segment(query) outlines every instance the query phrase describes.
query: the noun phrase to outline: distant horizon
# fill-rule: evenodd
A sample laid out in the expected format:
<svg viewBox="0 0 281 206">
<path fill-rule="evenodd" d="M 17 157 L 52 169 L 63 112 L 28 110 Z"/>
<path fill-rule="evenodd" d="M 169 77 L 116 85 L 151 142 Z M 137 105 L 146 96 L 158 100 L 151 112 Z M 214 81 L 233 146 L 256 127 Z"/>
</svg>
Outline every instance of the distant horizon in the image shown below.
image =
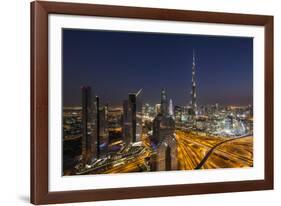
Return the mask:
<svg viewBox="0 0 281 206">
<path fill-rule="evenodd" d="M 197 105 L 213 105 L 217 103 L 224 106 L 242 106 L 253 105 L 253 39 L 246 37 L 236 37 L 214 36 L 191 35 L 156 33 L 85 30 L 63 29 L 63 107 L 70 107 L 81 106 L 81 85 L 91 86 L 92 90 L 100 97 L 101 104 L 108 104 L 114 107 L 122 107 L 122 101 L 128 98 L 128 93 L 135 92 L 143 87 L 143 102 L 153 105 L 160 103 L 160 96 L 161 88 L 167 88 L 168 99 L 172 98 L 174 106 L 188 106 L 190 102 L 192 55 L 194 49 L 196 56 Z"/>
<path fill-rule="evenodd" d="M 227 107 L 242 107 L 253 106 L 253 104 L 246 104 L 242 105 L 234 104 L 230 104 L 224 105 L 226 104 L 221 104 L 218 102 L 211 104 L 198 105 L 199 107 L 201 106 L 205 106 L 219 104 L 220 106 Z M 108 105 L 110 107 L 118 107 L 122 108 L 123 106 L 122 104 L 118 105 L 106 104 L 100 104 L 100 106 L 103 106 Z M 82 105 L 64 105 L 63 108 L 77 107 L 81 107 L 82 109 Z M 183 107 L 190 106 L 189 104 L 185 105 L 174 104 L 174 101 L 173 103 L 173 107 L 178 106 Z M 142 105 L 146 104 L 147 103 L 152 106 L 155 106 L 156 104 L 160 104 L 160 102 L 158 103 L 153 104 L 148 102 L 143 102 Z"/>
</svg>

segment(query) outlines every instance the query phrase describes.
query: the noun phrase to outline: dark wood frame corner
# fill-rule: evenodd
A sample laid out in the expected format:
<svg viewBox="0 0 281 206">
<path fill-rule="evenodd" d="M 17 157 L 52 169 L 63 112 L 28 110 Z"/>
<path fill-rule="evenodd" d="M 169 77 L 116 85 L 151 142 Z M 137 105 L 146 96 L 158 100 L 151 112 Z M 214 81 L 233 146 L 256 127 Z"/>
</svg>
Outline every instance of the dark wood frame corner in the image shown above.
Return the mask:
<svg viewBox="0 0 281 206">
<path fill-rule="evenodd" d="M 86 4 L 35 1 L 31 3 L 31 203 L 36 204 L 61 203 L 87 201 L 110 200 L 119 199 L 169 196 L 212 193 L 229 192 L 259 190 L 273 189 L 273 85 L 273 17 L 269 16 L 206 12 L 162 9 L 113 6 Z M 193 184 L 158 186 L 127 188 L 105 189 L 72 191 L 48 192 L 48 14 L 62 14 L 132 18 L 180 21 L 232 24 L 251 25 L 264 26 L 265 30 L 265 83 L 264 81 L 265 90 L 265 180 L 260 180 L 210 183 Z"/>
</svg>

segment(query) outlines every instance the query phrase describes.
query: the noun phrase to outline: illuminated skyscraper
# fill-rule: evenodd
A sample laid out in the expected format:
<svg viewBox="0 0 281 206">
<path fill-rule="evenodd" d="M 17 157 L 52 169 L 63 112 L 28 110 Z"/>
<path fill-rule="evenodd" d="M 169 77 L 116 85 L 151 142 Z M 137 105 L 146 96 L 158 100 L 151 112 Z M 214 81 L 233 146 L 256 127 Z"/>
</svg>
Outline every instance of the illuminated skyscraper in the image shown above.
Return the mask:
<svg viewBox="0 0 281 206">
<path fill-rule="evenodd" d="M 100 116 L 99 107 L 100 103 L 99 98 L 98 96 L 95 97 L 94 108 L 94 120 L 95 124 L 94 137 L 94 141 L 95 141 L 93 145 L 94 149 L 94 151 L 96 150 L 94 158 L 99 159 L 100 157 L 100 122 Z"/>
<path fill-rule="evenodd" d="M 124 100 L 123 105 L 123 122 L 122 131 L 125 144 L 129 144 L 135 142 L 140 141 L 141 134 L 142 130 L 142 107 L 141 102 L 139 98 L 139 94 L 140 94 L 142 90 L 140 90 L 136 93 L 129 93 L 129 95 L 128 100 Z"/>
<path fill-rule="evenodd" d="M 176 121 L 181 122 L 182 120 L 183 113 L 184 109 L 183 107 L 179 106 L 176 105 L 174 109 L 174 117 Z"/>
<path fill-rule="evenodd" d="M 156 170 L 161 171 L 173 170 L 177 170 L 178 165 L 177 158 L 177 145 L 176 140 L 174 134 L 175 128 L 175 124 L 174 120 L 170 114 L 169 115 L 168 107 L 168 103 L 167 99 L 166 90 L 162 88 L 161 95 L 161 107 L 160 105 L 161 110 L 159 114 L 157 114 L 157 115 L 153 121 L 153 140 L 156 144 L 157 145 L 156 150 L 157 150 L 156 155 Z"/>
<path fill-rule="evenodd" d="M 193 55 L 192 72 L 192 85 L 190 95 L 191 93 L 191 99 L 190 104 L 192 111 L 193 109 L 194 114 L 197 114 L 197 102 L 196 85 L 196 78 L 195 74 L 196 70 L 196 65 L 195 61 L 196 61 L 195 57 L 195 53 L 193 50 Z"/>
<path fill-rule="evenodd" d="M 166 89 L 162 89 L 161 94 L 161 107 L 160 107 L 161 109 L 161 113 L 165 115 L 168 114 L 168 102 L 166 93 Z"/>
<path fill-rule="evenodd" d="M 153 122 L 153 137 L 156 143 L 160 143 L 165 137 L 173 135 L 175 124 L 173 119 L 169 114 L 168 109 L 168 105 L 166 91 L 165 89 L 162 89 L 161 94 L 161 100 L 160 109 L 160 113 L 158 113 Z"/>
<path fill-rule="evenodd" d="M 99 110 L 99 128 L 100 138 L 100 142 L 101 140 L 103 144 L 104 143 L 108 144 L 109 143 L 108 134 L 109 136 L 108 131 L 107 119 L 108 113 L 108 106 L 106 105 L 107 106 L 100 107 Z"/>
<path fill-rule="evenodd" d="M 169 115 L 172 116 L 174 115 L 173 105 L 172 100 L 171 98 L 169 101 Z"/>
<path fill-rule="evenodd" d="M 161 104 L 156 104 L 155 107 L 155 113 L 157 114 L 161 113 Z"/>
<path fill-rule="evenodd" d="M 122 130 L 123 140 L 126 144 L 130 144 L 132 141 L 133 136 L 132 127 L 132 120 L 131 108 L 129 106 L 129 102 L 128 100 L 124 100 L 123 103 L 123 117 Z"/>
<path fill-rule="evenodd" d="M 91 164 L 92 160 L 96 158 L 98 158 L 99 152 L 98 134 L 98 130 L 97 125 L 98 127 L 98 121 L 97 110 L 99 102 L 98 103 L 98 98 L 92 98 L 91 89 L 90 87 L 84 86 L 81 88 L 82 92 L 82 160 L 84 164 Z"/>
</svg>

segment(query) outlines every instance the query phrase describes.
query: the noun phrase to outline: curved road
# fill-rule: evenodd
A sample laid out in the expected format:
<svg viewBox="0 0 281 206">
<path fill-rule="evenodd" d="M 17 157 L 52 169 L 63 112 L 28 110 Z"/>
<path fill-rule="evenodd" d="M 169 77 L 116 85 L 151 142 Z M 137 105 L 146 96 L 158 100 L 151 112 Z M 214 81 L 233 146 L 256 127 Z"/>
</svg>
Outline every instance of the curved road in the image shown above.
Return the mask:
<svg viewBox="0 0 281 206">
<path fill-rule="evenodd" d="M 201 161 L 195 168 L 196 169 L 201 169 L 201 168 L 208 159 L 209 157 L 217 147 L 227 142 L 228 142 L 239 139 L 247 137 L 249 137 L 249 134 L 248 134 L 246 135 L 245 135 L 238 137 L 226 140 L 219 143 L 210 149 L 205 156 Z"/>
</svg>

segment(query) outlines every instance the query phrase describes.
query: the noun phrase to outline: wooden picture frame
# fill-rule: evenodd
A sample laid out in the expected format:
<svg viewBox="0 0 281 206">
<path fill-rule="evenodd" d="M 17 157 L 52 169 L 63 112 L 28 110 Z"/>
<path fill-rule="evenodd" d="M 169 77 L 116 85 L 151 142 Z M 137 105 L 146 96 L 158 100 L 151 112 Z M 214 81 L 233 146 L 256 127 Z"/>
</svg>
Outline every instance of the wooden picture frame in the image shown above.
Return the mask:
<svg viewBox="0 0 281 206">
<path fill-rule="evenodd" d="M 147 8 L 143 8 L 86 4 L 35 1 L 31 3 L 31 202 L 34 204 L 46 204 L 91 201 L 123 199 L 134 198 L 156 197 L 199 194 L 243 191 L 262 190 L 273 189 L 273 99 L 273 17 L 269 16 L 225 13 L 191 11 Z M 48 187 L 48 82 L 48 14 L 60 14 L 90 16 L 112 17 L 142 19 L 197 22 L 227 24 L 250 25 L 263 26 L 265 30 L 265 48 L 264 52 L 265 64 L 264 63 L 265 73 L 264 85 L 265 91 L 265 131 L 264 135 L 265 139 L 265 153 L 264 162 L 265 168 L 264 173 L 265 175 L 264 180 L 254 180 L 227 182 L 173 185 L 124 188 L 83 190 L 68 191 L 49 192 Z"/>
</svg>

